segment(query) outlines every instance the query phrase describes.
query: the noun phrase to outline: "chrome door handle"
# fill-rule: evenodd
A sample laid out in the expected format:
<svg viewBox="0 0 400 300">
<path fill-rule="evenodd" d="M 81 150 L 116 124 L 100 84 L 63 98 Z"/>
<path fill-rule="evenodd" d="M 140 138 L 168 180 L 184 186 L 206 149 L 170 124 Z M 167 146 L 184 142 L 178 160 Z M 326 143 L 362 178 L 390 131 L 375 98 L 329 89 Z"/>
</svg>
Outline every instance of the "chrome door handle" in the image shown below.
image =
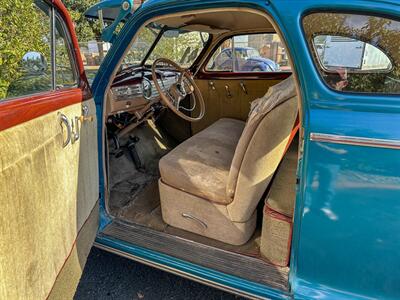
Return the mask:
<svg viewBox="0 0 400 300">
<path fill-rule="evenodd" d="M 64 130 L 64 126 L 62 125 L 65 125 L 67 135 L 65 141 L 63 141 L 62 147 L 64 148 L 71 142 L 71 138 L 72 134 L 71 126 L 68 119 L 64 114 L 60 113 L 59 114 L 59 121 L 62 129 L 62 133 Z"/>
</svg>

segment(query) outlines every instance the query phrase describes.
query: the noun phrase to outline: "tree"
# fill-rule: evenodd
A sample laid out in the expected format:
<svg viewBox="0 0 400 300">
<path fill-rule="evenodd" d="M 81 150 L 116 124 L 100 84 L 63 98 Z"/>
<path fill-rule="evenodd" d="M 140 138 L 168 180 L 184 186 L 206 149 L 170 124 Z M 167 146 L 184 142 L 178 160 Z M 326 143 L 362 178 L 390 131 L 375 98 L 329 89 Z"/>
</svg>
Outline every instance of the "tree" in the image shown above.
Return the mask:
<svg viewBox="0 0 400 300">
<path fill-rule="evenodd" d="M 101 30 L 100 23 L 95 20 L 91 20 L 87 19 L 84 15 L 85 11 L 93 5 L 100 1 L 98 0 L 63 0 L 63 2 L 70 14 L 75 26 L 75 30 L 79 41 L 99 40 L 101 35 Z"/>
<path fill-rule="evenodd" d="M 101 29 L 100 22 L 96 20 L 91 19 L 87 19 L 84 14 L 86 10 L 99 1 L 100 0 L 62 0 L 64 4 L 68 10 L 74 23 L 77 36 L 79 42 L 87 42 L 91 40 L 98 40 L 98 45 L 100 60 L 102 60 L 104 56 L 102 43 L 101 40 Z"/>
<path fill-rule="evenodd" d="M 44 12 L 40 10 L 33 4 L 33 0 L 0 0 L 0 95 L 0 99 L 6 98 L 8 88 L 10 84 L 21 76 L 20 64 L 24 55 L 29 51 L 33 51 L 41 53 L 49 63 L 50 61 L 50 24 L 48 16 Z"/>
</svg>

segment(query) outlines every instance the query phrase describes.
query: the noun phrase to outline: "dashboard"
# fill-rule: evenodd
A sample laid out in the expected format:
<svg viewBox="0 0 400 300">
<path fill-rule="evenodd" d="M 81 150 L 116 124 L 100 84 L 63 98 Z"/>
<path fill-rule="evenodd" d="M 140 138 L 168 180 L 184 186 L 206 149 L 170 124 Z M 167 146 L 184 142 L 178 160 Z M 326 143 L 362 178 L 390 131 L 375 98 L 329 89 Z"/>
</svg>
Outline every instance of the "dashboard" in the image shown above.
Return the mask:
<svg viewBox="0 0 400 300">
<path fill-rule="evenodd" d="M 151 69 L 144 67 L 137 67 L 135 68 L 128 68 L 117 74 L 111 87 L 107 111 L 108 115 L 111 115 L 123 112 L 133 112 L 144 107 L 150 103 L 158 101 L 160 96 L 155 86 L 153 81 Z M 157 73 L 158 83 L 163 91 L 167 91 L 176 80 L 179 73 L 167 70 L 159 70 Z"/>
</svg>

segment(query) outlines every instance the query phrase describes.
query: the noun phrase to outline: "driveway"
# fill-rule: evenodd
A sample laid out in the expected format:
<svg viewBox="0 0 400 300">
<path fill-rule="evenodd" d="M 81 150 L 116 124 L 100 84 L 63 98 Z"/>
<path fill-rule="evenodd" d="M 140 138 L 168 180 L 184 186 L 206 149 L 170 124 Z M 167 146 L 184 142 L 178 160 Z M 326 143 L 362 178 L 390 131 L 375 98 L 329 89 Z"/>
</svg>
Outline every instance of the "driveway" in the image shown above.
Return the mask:
<svg viewBox="0 0 400 300">
<path fill-rule="evenodd" d="M 93 247 L 89 257 L 75 296 L 74 300 L 99 299 L 143 299 L 147 300 L 160 299 L 216 299 L 223 300 L 244 299 L 221 291 L 183 278 L 127 259 L 104 251 Z"/>
</svg>

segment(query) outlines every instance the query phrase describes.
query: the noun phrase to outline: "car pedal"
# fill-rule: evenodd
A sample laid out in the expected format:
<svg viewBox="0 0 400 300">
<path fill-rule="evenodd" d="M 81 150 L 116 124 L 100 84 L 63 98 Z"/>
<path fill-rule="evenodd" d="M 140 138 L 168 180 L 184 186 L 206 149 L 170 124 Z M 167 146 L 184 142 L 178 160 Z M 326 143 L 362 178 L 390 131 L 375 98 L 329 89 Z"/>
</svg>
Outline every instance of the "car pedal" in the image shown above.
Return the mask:
<svg viewBox="0 0 400 300">
<path fill-rule="evenodd" d="M 144 165 L 143 165 L 141 160 L 138 154 L 136 147 L 136 142 L 137 144 L 140 140 L 138 137 L 134 136 L 130 136 L 129 139 L 129 141 L 127 145 L 127 149 L 128 149 L 135 166 L 138 170 L 142 170 L 144 169 Z"/>
</svg>

